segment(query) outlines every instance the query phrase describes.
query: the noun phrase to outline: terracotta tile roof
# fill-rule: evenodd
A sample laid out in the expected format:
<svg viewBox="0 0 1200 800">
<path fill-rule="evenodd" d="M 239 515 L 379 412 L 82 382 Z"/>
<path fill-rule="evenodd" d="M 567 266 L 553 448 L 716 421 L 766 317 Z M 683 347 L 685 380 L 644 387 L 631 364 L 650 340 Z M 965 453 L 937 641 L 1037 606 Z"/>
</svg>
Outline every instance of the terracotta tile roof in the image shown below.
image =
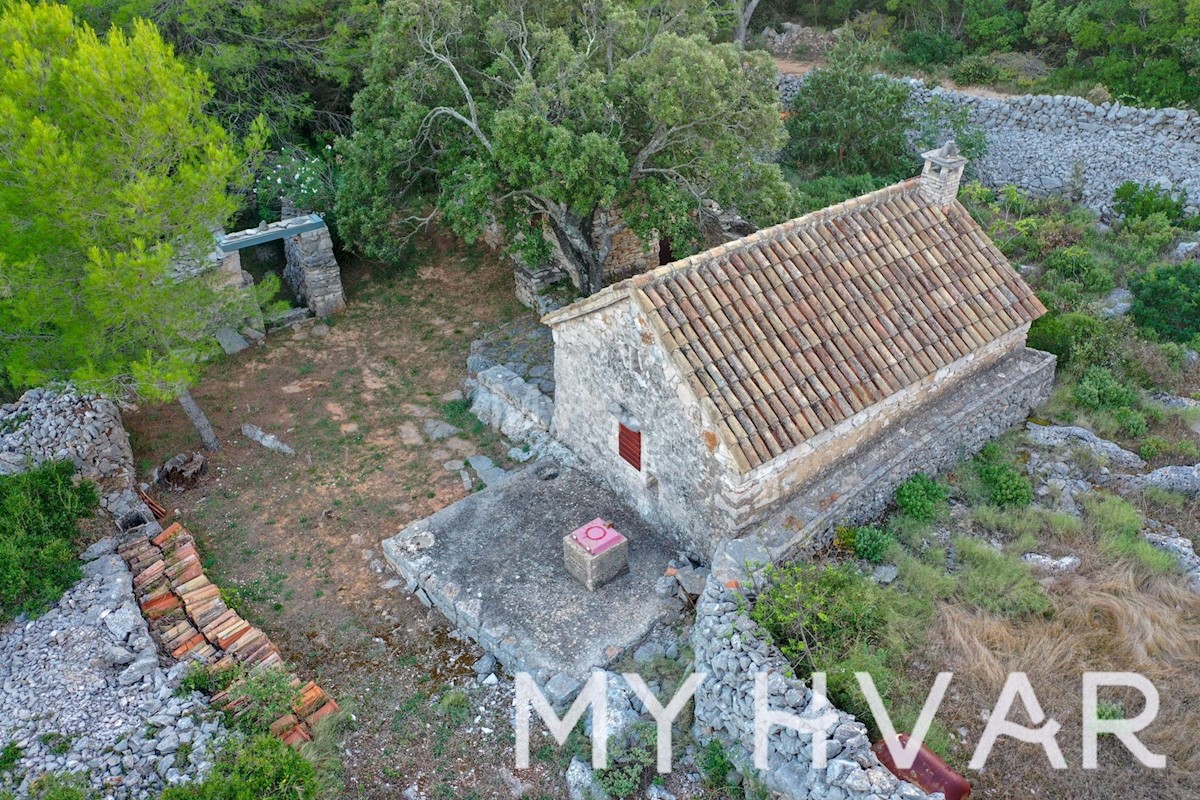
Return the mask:
<svg viewBox="0 0 1200 800">
<path fill-rule="evenodd" d="M 614 292 L 634 295 L 698 397 L 712 402 L 722 436 L 743 470 L 758 466 L 1045 313 L 1045 309 L 1002 254 L 957 201 L 944 209 L 926 200 L 913 179 L 762 231 L 614 285 Z"/>
</svg>

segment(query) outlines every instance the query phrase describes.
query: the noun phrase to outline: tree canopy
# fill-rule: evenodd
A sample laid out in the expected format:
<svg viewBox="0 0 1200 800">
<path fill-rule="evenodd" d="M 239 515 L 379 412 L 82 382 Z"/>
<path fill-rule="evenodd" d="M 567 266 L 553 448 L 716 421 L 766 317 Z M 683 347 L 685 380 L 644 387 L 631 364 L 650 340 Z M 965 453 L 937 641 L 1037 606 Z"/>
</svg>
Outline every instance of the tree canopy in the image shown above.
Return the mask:
<svg viewBox="0 0 1200 800">
<path fill-rule="evenodd" d="M 203 110 L 212 93 L 204 76 L 180 63 L 149 22 L 135 22 L 129 35 L 116 28 L 101 39 L 89 26 L 77 23 L 66 6 L 19 3 L 0 11 L 0 332 L 0 362 L 15 386 L 71 379 L 84 388 L 104 392 L 136 391 L 157 398 L 183 398 L 212 339 L 204 334 L 220 316 L 222 299 L 208 281 L 180 278 L 178 263 L 205 258 L 212 249 L 211 229 L 223 224 L 236 207 L 228 189 L 242 165 L 233 141 Z"/>
<path fill-rule="evenodd" d="M 342 235 L 369 255 L 394 260 L 398 241 L 437 214 L 465 239 L 474 239 L 493 221 L 501 227 L 509 247 L 533 264 L 547 257 L 551 245 L 541 233 L 543 225 L 561 249 L 578 287 L 595 292 L 615 233 L 625 224 L 645 243 L 655 231 L 671 238 L 677 252 L 698 243 L 698 220 L 707 198 L 763 224 L 786 217 L 791 197 L 777 167 L 762 159 L 784 141 L 772 59 L 708 40 L 715 24 L 709 7 L 681 0 L 607 2 L 398 0 L 386 8 L 363 89 L 354 101 L 354 135 L 340 144 L 345 167 L 336 207 Z"/>
<path fill-rule="evenodd" d="M 292 142 L 348 132 L 351 98 L 361 85 L 362 72 L 370 51 L 369 43 L 378 21 L 380 4 L 377 0 L 254 0 L 232 3 L 221 0 L 177 0 L 167 3 L 150 0 L 68 0 L 71 7 L 83 19 L 99 30 L 114 25 L 129 29 L 139 17 L 153 22 L 180 57 L 209 76 L 214 88 L 209 108 L 227 129 L 244 135 L 261 115 L 279 140 Z"/>
</svg>

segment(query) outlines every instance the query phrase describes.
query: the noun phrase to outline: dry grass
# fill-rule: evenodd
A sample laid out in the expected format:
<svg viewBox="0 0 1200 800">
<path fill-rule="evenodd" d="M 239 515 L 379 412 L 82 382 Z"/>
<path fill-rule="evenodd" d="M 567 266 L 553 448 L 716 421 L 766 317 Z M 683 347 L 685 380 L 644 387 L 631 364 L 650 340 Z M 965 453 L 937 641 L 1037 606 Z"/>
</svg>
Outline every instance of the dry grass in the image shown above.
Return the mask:
<svg viewBox="0 0 1200 800">
<path fill-rule="evenodd" d="M 938 718 L 946 729 L 966 734 L 955 756 L 962 767 L 970 756 L 1010 672 L 1026 672 L 1046 713 L 1062 724 L 1057 738 L 1069 769 L 1053 771 L 1039 746 L 1000 739 L 984 771 L 968 773 L 979 798 L 1106 798 L 1119 786 L 1121 798 L 1180 798 L 1200 796 L 1200 743 L 1194 733 L 1195 710 L 1200 700 L 1200 600 L 1175 576 L 1154 575 L 1139 563 L 1107 559 L 1094 536 L 1073 544 L 1084 560 L 1080 573 L 1046 582 L 1053 609 L 1048 616 L 1028 616 L 1015 621 L 961 607 L 942 605 L 931 641 L 925 685 L 930 685 L 936 670 L 954 670 L 955 682 Z M 1114 738 L 1101 739 L 1099 770 L 1086 771 L 1081 768 L 1081 684 L 1084 671 L 1126 671 L 1144 674 L 1159 690 L 1161 706 L 1157 720 L 1139 736 L 1151 751 L 1167 755 L 1167 769 L 1153 770 L 1141 765 Z M 1137 715 L 1144 701 L 1135 690 L 1102 689 L 1100 698 L 1119 705 L 1127 718 Z M 1018 705 L 1009 718 L 1029 725 Z"/>
</svg>

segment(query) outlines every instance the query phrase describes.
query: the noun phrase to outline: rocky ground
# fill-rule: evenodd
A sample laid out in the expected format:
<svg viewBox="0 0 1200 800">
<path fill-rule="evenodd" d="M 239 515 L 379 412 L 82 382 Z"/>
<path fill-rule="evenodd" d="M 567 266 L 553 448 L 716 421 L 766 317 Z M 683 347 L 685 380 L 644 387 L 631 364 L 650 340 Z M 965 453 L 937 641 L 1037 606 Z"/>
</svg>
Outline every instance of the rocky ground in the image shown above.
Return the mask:
<svg viewBox="0 0 1200 800">
<path fill-rule="evenodd" d="M 58 604 L 38 619 L 18 619 L 0 631 L 0 748 L 19 748 L 20 758 L 0 778 L 0 786 L 23 798 L 36 778 L 46 773 L 80 773 L 107 798 L 155 798 L 164 786 L 201 776 L 210 768 L 212 753 L 224 734 L 219 718 L 199 693 L 181 695 L 176 691 L 184 666 L 164 667 L 133 597 L 131 576 L 124 562 L 114 552 L 114 541 L 103 538 L 84 553 L 84 578 L 61 598 Z"/>
</svg>

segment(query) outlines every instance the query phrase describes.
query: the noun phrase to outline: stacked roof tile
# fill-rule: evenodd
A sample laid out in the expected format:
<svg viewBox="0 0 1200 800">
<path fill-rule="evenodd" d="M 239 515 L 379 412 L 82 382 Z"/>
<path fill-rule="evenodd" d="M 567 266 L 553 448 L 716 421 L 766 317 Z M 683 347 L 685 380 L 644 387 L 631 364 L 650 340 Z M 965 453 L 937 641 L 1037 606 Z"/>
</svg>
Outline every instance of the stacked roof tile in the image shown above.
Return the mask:
<svg viewBox="0 0 1200 800">
<path fill-rule="evenodd" d="M 142 611 L 149 621 L 152 633 L 166 652 L 176 659 L 191 658 L 206 664 L 211 671 L 218 671 L 238 665 L 252 672 L 272 668 L 283 668 L 282 656 L 265 633 L 245 620 L 221 599 L 219 587 L 211 583 L 203 571 L 193 537 L 179 522 L 152 536 L 138 535 L 122 543 L 117 550 L 131 568 L 134 589 Z M 301 688 L 301 681 L 293 675 L 290 680 L 299 692 L 293 714 L 282 716 L 272 727 L 272 732 L 291 745 L 311 740 L 313 724 L 338 710 L 337 704 L 312 681 Z M 238 701 L 230 702 L 227 690 L 213 697 L 212 703 L 236 715 Z"/>
</svg>

